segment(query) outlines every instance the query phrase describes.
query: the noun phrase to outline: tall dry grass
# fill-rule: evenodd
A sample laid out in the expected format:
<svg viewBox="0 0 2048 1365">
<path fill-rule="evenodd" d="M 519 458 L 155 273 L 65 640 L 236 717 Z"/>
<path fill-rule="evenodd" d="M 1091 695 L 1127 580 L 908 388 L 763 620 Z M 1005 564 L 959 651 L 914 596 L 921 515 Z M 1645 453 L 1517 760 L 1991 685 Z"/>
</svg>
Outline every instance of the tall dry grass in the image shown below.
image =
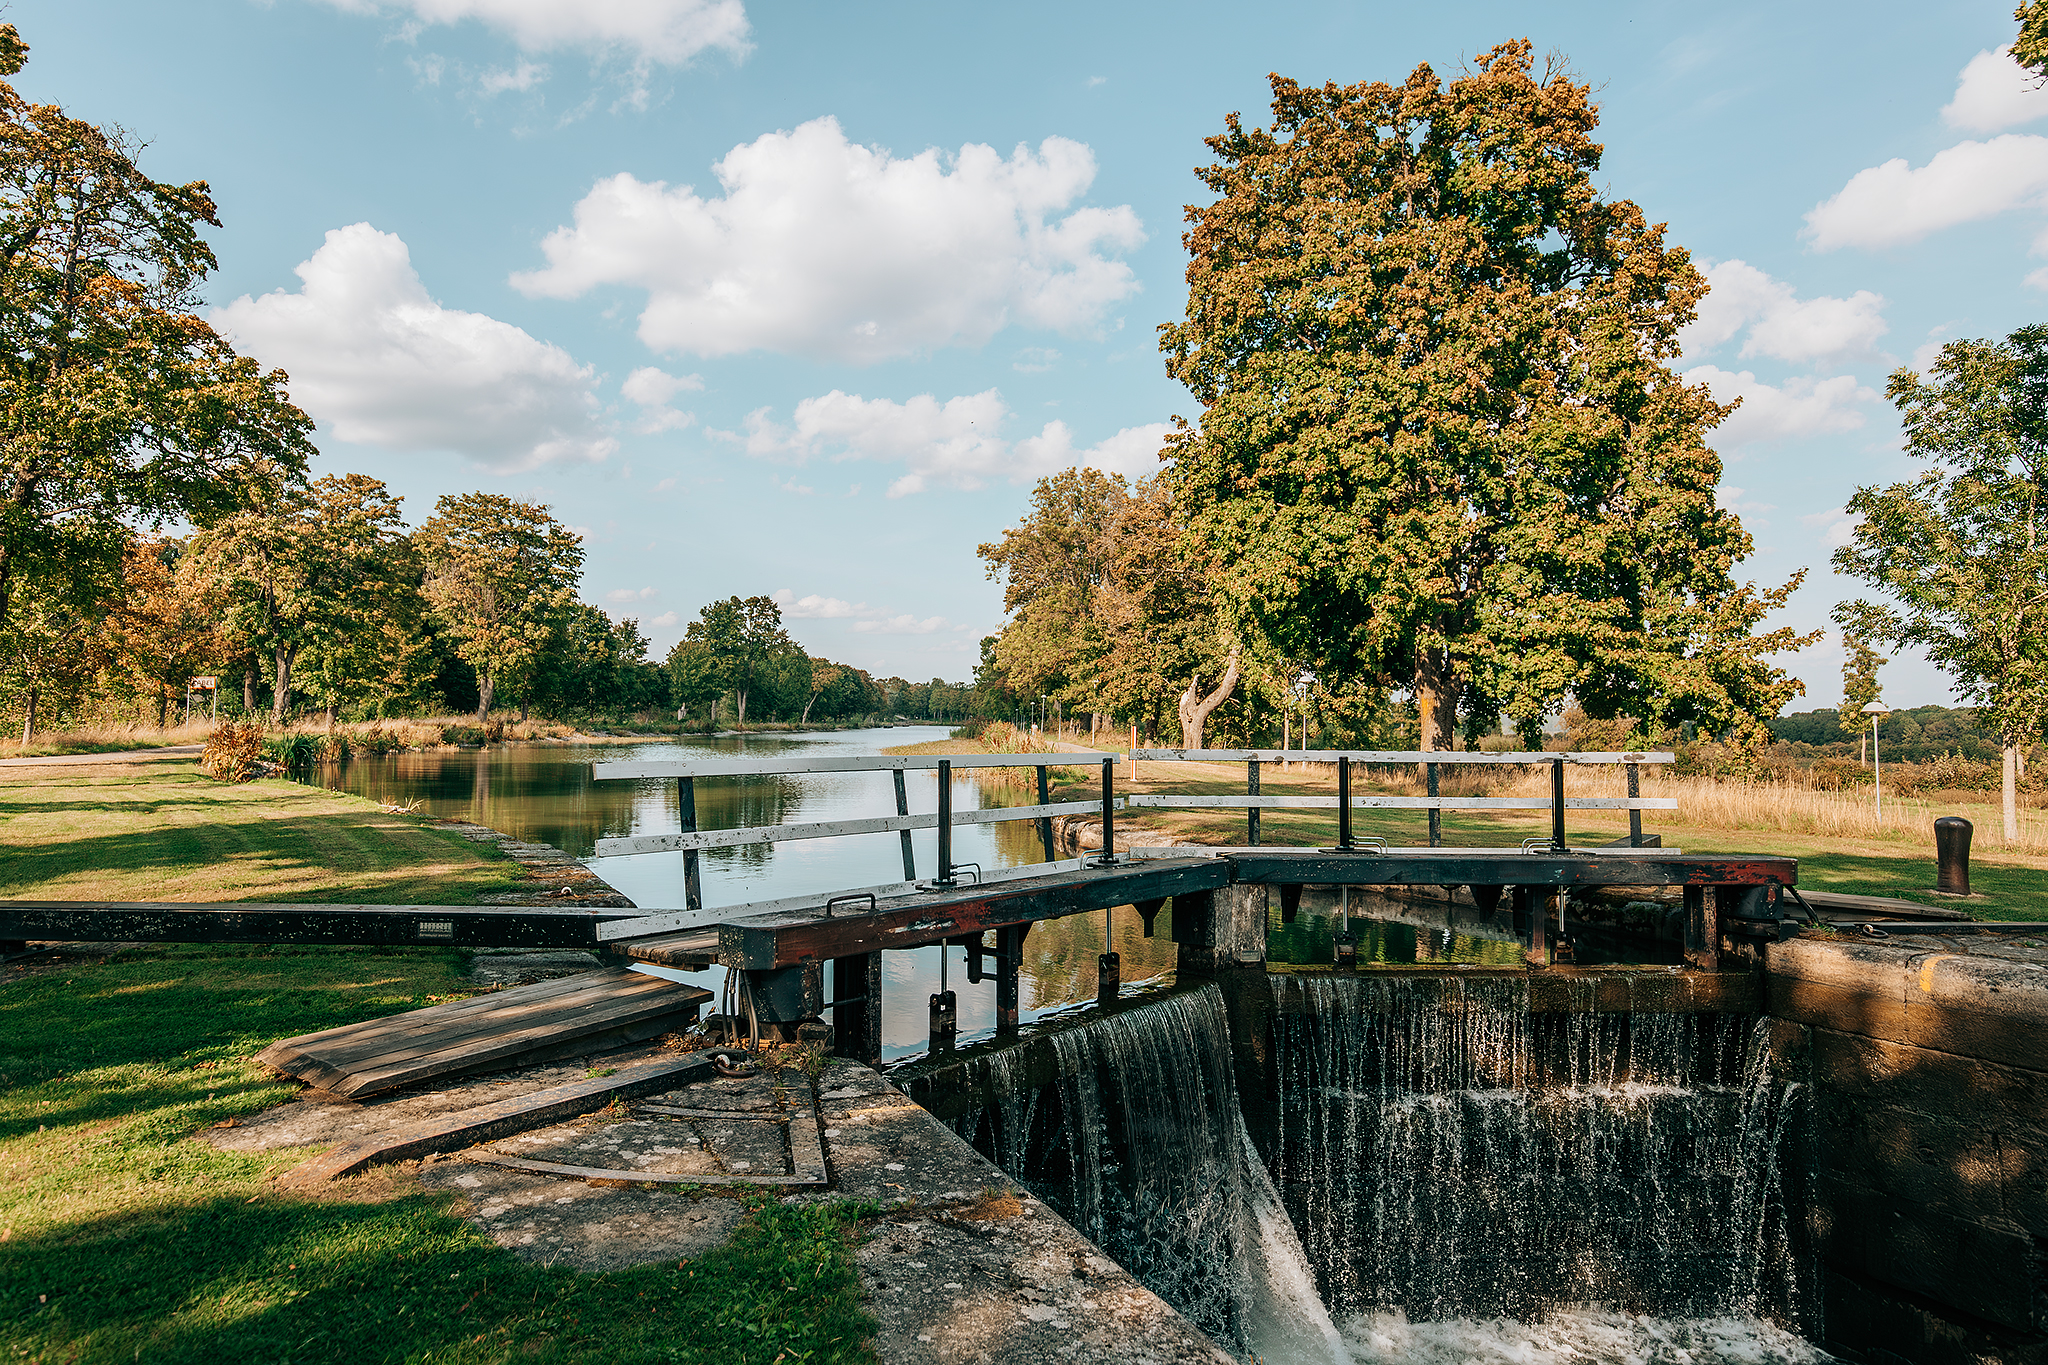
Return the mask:
<svg viewBox="0 0 2048 1365">
<path fill-rule="evenodd" d="M 1660 765 L 1641 768 L 1640 795 L 1677 799 L 1677 811 L 1644 811 L 1645 828 L 1654 830 L 1659 823 L 1694 829 L 1777 832 L 1841 839 L 1926 841 L 1935 817 L 1963 812 L 1977 824 L 1979 845 L 2048 854 L 2048 817 L 2038 810 L 2020 810 L 2018 842 L 2004 845 L 1995 798 L 1974 792 L 1903 796 L 1886 793 L 1880 818 L 1873 790 L 1822 791 L 1785 782 L 1665 775 Z M 1550 773 L 1531 767 L 1440 766 L 1439 793 L 1448 796 L 1549 796 L 1551 789 Z M 1626 796 L 1625 770 L 1604 765 L 1567 767 L 1567 796 Z M 1425 782 L 1407 771 L 1376 770 L 1375 788 L 1399 794 L 1421 794 Z M 1627 812 L 1574 811 L 1573 825 L 1612 826 L 1618 833 L 1627 831 Z"/>
<path fill-rule="evenodd" d="M 113 724 L 40 731 L 25 745 L 17 738 L 0 740 L 0 757 L 25 757 L 114 752 L 173 746 L 203 744 L 216 727 L 213 721 L 199 721 L 192 724 L 161 729 L 139 724 Z"/>
</svg>

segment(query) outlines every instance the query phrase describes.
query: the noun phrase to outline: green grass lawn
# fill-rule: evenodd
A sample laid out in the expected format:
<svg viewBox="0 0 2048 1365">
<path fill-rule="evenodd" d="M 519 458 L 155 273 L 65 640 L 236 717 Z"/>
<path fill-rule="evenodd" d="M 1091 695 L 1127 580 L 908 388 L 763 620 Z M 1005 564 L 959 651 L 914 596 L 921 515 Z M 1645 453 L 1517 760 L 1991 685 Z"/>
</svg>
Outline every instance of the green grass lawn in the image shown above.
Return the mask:
<svg viewBox="0 0 2048 1365">
<path fill-rule="evenodd" d="M 188 756 L 118 764 L 0 767 L 0 899 L 230 901 L 473 904 L 483 894 L 508 889 L 519 879 L 518 867 L 492 849 L 351 795 L 278 779 L 231 785 L 212 780 Z"/>
<path fill-rule="evenodd" d="M 746 1362 L 871 1360 L 850 1243 L 856 1210 L 843 1206 L 787 1207 L 762 1196 L 730 1247 L 695 1261 L 594 1276 L 536 1267 L 516 1259 L 448 1211 L 448 1200 L 406 1185 L 365 1198 L 312 1199 L 275 1193 L 268 1178 L 307 1154 L 234 1154 L 190 1138 L 194 1130 L 279 1103 L 297 1088 L 269 1080 L 245 1059 L 273 1039 L 415 1007 L 466 989 L 459 955 L 445 950 L 310 949 L 149 949 L 101 963 L 31 973 L 16 967 L 0 983 L 0 1360 L 29 1362 L 493 1362 L 497 1361 Z"/>
</svg>

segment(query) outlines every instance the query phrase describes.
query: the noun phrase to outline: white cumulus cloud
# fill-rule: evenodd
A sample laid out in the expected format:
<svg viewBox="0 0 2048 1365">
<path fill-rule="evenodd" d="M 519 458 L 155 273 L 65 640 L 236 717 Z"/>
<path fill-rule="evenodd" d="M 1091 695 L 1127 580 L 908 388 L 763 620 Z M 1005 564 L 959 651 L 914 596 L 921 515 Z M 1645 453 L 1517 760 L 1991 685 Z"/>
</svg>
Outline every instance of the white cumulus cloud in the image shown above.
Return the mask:
<svg viewBox="0 0 2048 1365">
<path fill-rule="evenodd" d="M 1038 435 L 1012 442 L 1001 433 L 1011 414 L 998 389 L 939 401 L 933 394 L 919 395 L 905 402 L 867 398 L 838 391 L 800 401 L 788 426 L 776 422 L 765 407 L 749 414 L 744 435 L 713 433 L 742 441 L 750 456 L 798 462 L 817 456 L 903 464 L 908 470 L 888 487 L 888 496 L 898 498 L 936 485 L 974 491 L 999 477 L 1021 484 L 1078 464 L 1141 478 L 1159 470 L 1158 454 L 1170 427 L 1163 422 L 1125 429 L 1092 446 L 1078 449 L 1064 421 L 1047 422 Z"/>
<path fill-rule="evenodd" d="M 1800 517 L 1802 525 L 1819 533 L 1820 548 L 1833 549 L 1848 545 L 1860 520 L 1848 512 L 1845 507 Z"/>
<path fill-rule="evenodd" d="M 2035 74 L 2024 69 L 2011 57 L 2009 49 L 1980 52 L 1962 69 L 1954 98 L 1941 112 L 1945 124 L 1971 132 L 1997 132 L 2048 115 L 2048 93 Z"/>
<path fill-rule="evenodd" d="M 920 619 L 908 614 L 890 617 L 859 621 L 853 626 L 856 631 L 886 634 L 930 634 L 950 627 L 951 623 L 941 615 Z"/>
<path fill-rule="evenodd" d="M 638 590 L 628 589 L 617 589 L 609 591 L 606 595 L 608 601 L 615 604 L 626 604 L 648 600 L 658 595 L 658 589 L 650 586 Z"/>
<path fill-rule="evenodd" d="M 1831 434 L 1860 429 L 1866 421 L 1866 408 L 1880 396 L 1848 375 L 1821 378 L 1806 376 L 1791 378 L 1782 385 L 1765 384 L 1749 371 L 1729 372 L 1708 364 L 1687 370 L 1682 378 L 1689 384 L 1707 384 L 1717 402 L 1728 403 L 1740 397 L 1742 405 L 1711 434 L 1715 446 L 1732 447 L 1793 437 Z"/>
<path fill-rule="evenodd" d="M 1095 179 L 1095 156 L 1086 145 L 1056 136 L 1003 157 L 987 145 L 968 144 L 949 157 L 932 148 L 908 158 L 850 143 L 835 118 L 826 117 L 737 146 L 713 168 L 723 192 L 715 197 L 622 173 L 598 183 L 574 210 L 575 222 L 544 239 L 545 268 L 513 276 L 514 285 L 532 295 L 572 299 L 606 285 L 646 291 L 638 336 L 655 351 L 716 357 L 758 350 L 864 363 L 952 346 L 979 346 L 1012 321 L 1061 332 L 1089 332 L 1103 325 L 1108 308 L 1138 291 L 1136 275 L 1117 255 L 1145 240 L 1132 208 L 1071 207 Z"/>
<path fill-rule="evenodd" d="M 566 352 L 496 318 L 445 307 L 428 294 L 400 237 L 361 223 L 328 231 L 323 245 L 296 269 L 302 289 L 242 297 L 212 313 L 212 322 L 246 354 L 290 373 L 292 398 L 339 440 L 400 450 L 457 452 L 501 473 L 528 469 L 554 460 L 600 460 L 617 447 L 599 424 L 593 368 L 580 365 Z"/>
<path fill-rule="evenodd" d="M 1847 298 L 1824 296 L 1801 300 L 1793 286 L 1737 259 L 1715 263 L 1705 271 L 1710 288 L 1694 322 L 1681 331 L 1680 339 L 1687 355 L 1697 360 L 1748 329 L 1748 335 L 1738 355 L 1745 359 L 1760 355 L 1799 364 L 1874 356 L 1876 343 L 1889 329 L 1883 317 L 1884 297 L 1863 289 Z"/>
<path fill-rule="evenodd" d="M 648 620 L 645 624 L 650 627 L 661 628 L 672 628 L 679 622 L 679 615 L 675 610 L 670 610 Z"/>
<path fill-rule="evenodd" d="M 1966 141 L 1937 153 L 1925 166 L 1916 169 L 1900 158 L 1856 173 L 1840 192 L 1808 212 L 1802 233 L 1819 251 L 1851 246 L 1882 248 L 1914 242 L 1934 232 L 2017 209 L 2040 206 L 2048 197 L 2048 137 L 2007 133 L 1984 142 Z"/>
<path fill-rule="evenodd" d="M 722 49 L 737 57 L 748 51 L 748 24 L 742 0 L 327 0 L 333 7 L 350 13 L 404 16 L 411 26 L 453 25 L 472 20 L 506 35 L 526 51 L 569 49 L 624 53 L 637 61 L 679 66 L 707 49 Z"/>
<path fill-rule="evenodd" d="M 703 382 L 699 375 L 675 376 L 654 367 L 643 367 L 633 371 L 621 386 L 622 395 L 642 408 L 634 429 L 642 435 L 681 429 L 694 423 L 695 415 L 669 406 L 669 401 L 677 392 L 702 390 Z"/>
<path fill-rule="evenodd" d="M 791 588 L 781 588 L 772 593 L 772 598 L 782 609 L 785 616 L 794 619 L 837 619 L 858 617 L 872 614 L 866 604 L 853 604 L 840 599 L 811 594 L 798 599 Z"/>
</svg>

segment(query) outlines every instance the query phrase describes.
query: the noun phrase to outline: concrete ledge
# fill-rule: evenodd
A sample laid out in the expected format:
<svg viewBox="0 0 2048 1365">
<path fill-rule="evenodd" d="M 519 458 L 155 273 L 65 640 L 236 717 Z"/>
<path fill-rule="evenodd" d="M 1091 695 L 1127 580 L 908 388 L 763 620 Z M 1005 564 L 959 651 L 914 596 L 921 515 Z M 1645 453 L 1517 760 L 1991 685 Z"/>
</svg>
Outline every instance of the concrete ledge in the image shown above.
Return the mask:
<svg viewBox="0 0 2048 1365">
<path fill-rule="evenodd" d="M 1768 1009 L 1774 1016 L 1833 1030 L 2034 1069 L 2048 1061 L 2048 966 L 1958 951 L 1938 952 L 1802 937 L 1771 946 L 1768 951 Z"/>
</svg>

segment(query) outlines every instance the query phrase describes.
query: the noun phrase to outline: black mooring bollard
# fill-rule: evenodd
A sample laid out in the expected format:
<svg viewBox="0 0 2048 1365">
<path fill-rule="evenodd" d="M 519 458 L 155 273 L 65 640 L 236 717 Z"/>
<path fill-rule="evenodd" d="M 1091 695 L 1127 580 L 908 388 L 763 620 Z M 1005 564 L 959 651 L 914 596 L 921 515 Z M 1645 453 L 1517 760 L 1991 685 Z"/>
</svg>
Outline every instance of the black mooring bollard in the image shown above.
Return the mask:
<svg viewBox="0 0 2048 1365">
<path fill-rule="evenodd" d="M 1949 816 L 1935 819 L 1934 826 L 1938 863 L 1937 891 L 1949 895 L 1970 896 L 1969 855 L 1973 831 L 1973 823 L 1962 817 Z"/>
</svg>

